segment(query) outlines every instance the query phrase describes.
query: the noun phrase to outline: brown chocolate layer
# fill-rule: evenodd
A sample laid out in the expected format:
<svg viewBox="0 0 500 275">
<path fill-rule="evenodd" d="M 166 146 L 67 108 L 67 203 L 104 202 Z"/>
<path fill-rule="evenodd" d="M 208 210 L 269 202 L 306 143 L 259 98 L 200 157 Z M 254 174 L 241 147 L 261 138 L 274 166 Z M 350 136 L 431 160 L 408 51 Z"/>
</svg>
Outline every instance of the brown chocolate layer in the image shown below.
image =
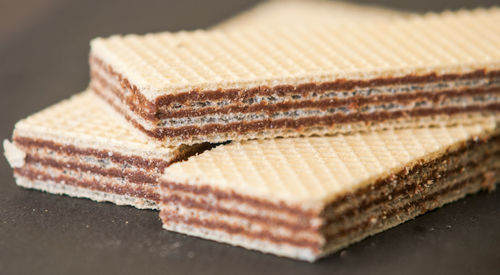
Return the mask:
<svg viewBox="0 0 500 275">
<path fill-rule="evenodd" d="M 113 70 L 112 66 L 106 64 L 98 58 L 90 54 L 89 62 L 91 69 L 95 66 L 102 69 L 109 75 L 115 79 L 119 82 L 122 88 L 130 92 L 132 94 L 127 98 L 127 102 L 139 107 L 138 112 L 145 113 L 149 113 L 153 115 L 157 112 L 156 110 L 157 108 L 154 103 L 149 101 L 138 89 L 136 86 L 131 84 L 128 79 L 123 77 L 122 75 L 118 73 Z M 93 79 L 91 79 L 92 84 Z"/>
<path fill-rule="evenodd" d="M 381 205 L 387 201 L 387 196 L 383 196 L 370 201 L 363 202 L 360 206 L 344 210 L 340 215 L 329 218 L 327 221 L 333 223 L 353 217 L 363 211 L 377 205 Z M 411 194 L 422 193 L 428 180 L 436 179 L 431 176 L 422 179 L 421 183 L 414 183 L 398 189 L 388 195 L 394 200 L 403 197 L 407 194 Z M 476 168 L 483 162 L 472 162 L 463 167 L 458 167 L 455 169 L 449 171 L 449 173 L 441 174 L 441 177 L 449 177 L 461 174 L 465 169 L 471 169 Z M 496 152 L 496 157 L 500 156 L 499 152 Z M 481 159 L 481 161 L 486 161 L 487 159 L 486 157 L 485 159 Z"/>
<path fill-rule="evenodd" d="M 147 130 L 139 123 L 113 102 L 105 97 L 97 87 L 91 84 L 92 90 L 129 121 L 135 127 L 151 137 L 157 139 L 173 138 L 177 137 L 181 138 L 218 133 L 236 132 L 239 134 L 245 134 L 251 132 L 258 132 L 270 129 L 301 129 L 309 127 L 316 127 L 320 126 L 327 127 L 337 124 L 364 122 L 368 123 L 388 121 L 408 117 L 421 117 L 439 115 L 448 115 L 472 113 L 483 113 L 496 112 L 500 111 L 500 103 L 484 105 L 470 105 L 465 107 L 424 108 L 402 111 L 382 111 L 370 113 L 340 114 L 334 114 L 326 116 L 315 116 L 302 118 L 276 119 L 269 119 L 257 121 L 239 122 L 220 124 L 214 123 L 201 126 L 185 126 L 174 128 L 162 128 L 151 130 Z"/>
<path fill-rule="evenodd" d="M 39 180 L 42 181 L 53 181 L 57 183 L 89 189 L 113 194 L 124 195 L 152 200 L 158 203 L 160 199 L 158 192 L 151 192 L 142 186 L 138 185 L 134 185 L 134 189 L 128 186 L 108 185 L 96 180 L 87 180 L 77 179 L 66 175 L 52 176 L 42 171 L 31 169 L 28 165 L 23 167 L 14 169 L 14 174 L 17 176 L 21 176 L 33 181 Z"/>
<path fill-rule="evenodd" d="M 162 139 L 164 138 L 160 135 L 158 134 L 154 134 L 159 132 L 158 130 L 154 131 L 150 131 L 146 129 L 138 122 L 130 116 L 129 116 L 127 112 L 120 107 L 116 105 L 113 101 L 109 99 L 104 95 L 103 95 L 101 90 L 94 86 L 92 82 L 91 81 L 90 86 L 91 90 L 97 95 L 103 99 L 106 103 L 114 109 L 120 114 L 130 123 L 136 128 L 144 133 L 149 136 L 156 139 Z"/>
<path fill-rule="evenodd" d="M 296 232 L 307 231 L 316 233 L 320 226 L 312 226 L 308 219 L 301 219 L 299 223 L 295 222 L 291 222 L 283 219 L 250 214 L 234 209 L 228 209 L 216 205 L 212 205 L 208 202 L 202 199 L 195 199 L 187 197 L 183 197 L 176 195 L 168 195 L 167 197 L 163 196 L 160 203 L 168 204 L 179 205 L 187 208 L 230 216 L 246 219 L 253 222 L 257 222 L 269 226 L 278 226 L 285 227 L 289 230 Z"/>
<path fill-rule="evenodd" d="M 180 222 L 187 225 L 225 232 L 229 234 L 233 234 L 242 235 L 248 238 L 264 240 L 270 242 L 277 244 L 285 244 L 300 247 L 310 248 L 315 251 L 319 251 L 321 245 L 320 241 L 312 240 L 305 238 L 294 238 L 277 236 L 265 230 L 258 232 L 248 232 L 248 227 L 233 225 L 223 222 L 204 220 L 182 216 L 162 210 L 160 214 L 162 220 L 169 221 Z"/>
<path fill-rule="evenodd" d="M 475 175 L 448 187 L 432 193 L 416 201 L 411 201 L 400 207 L 387 211 L 383 214 L 386 219 L 393 217 L 399 214 L 407 212 L 411 208 L 421 209 L 418 214 L 419 215 L 431 210 L 424 207 L 427 202 L 435 201 L 439 203 L 439 198 L 444 196 L 449 193 L 456 192 L 467 186 L 474 185 L 478 182 L 483 182 L 479 189 L 484 189 L 491 190 L 498 181 L 499 180 L 482 174 L 480 175 Z M 351 227 L 343 229 L 332 234 L 326 234 L 327 241 L 328 241 L 345 236 L 357 231 L 362 231 L 374 224 L 368 219 Z"/>
<path fill-rule="evenodd" d="M 156 122 L 158 119 L 156 114 L 149 111 L 145 111 L 144 106 L 148 106 L 148 103 L 146 103 L 142 100 L 138 100 L 135 95 L 129 96 L 125 96 L 122 91 L 117 88 L 106 80 L 98 73 L 92 70 L 90 73 L 91 75 L 91 80 L 90 85 L 94 91 L 99 90 L 94 83 L 96 82 L 103 87 L 108 91 L 109 91 L 117 98 L 122 102 L 126 104 L 130 110 L 139 116 L 146 120 Z"/>
<path fill-rule="evenodd" d="M 274 211 L 279 211 L 299 217 L 300 219 L 307 220 L 317 216 L 320 212 L 313 210 L 305 210 L 297 206 L 288 205 L 284 202 L 271 202 L 267 200 L 239 194 L 233 191 L 228 192 L 207 185 L 199 186 L 184 184 L 168 181 L 160 181 L 161 188 L 176 191 L 180 191 L 197 195 L 209 195 L 218 201 L 223 200 L 233 200 L 240 201 L 253 206 L 264 209 Z"/>
<path fill-rule="evenodd" d="M 239 134 L 245 134 L 251 132 L 257 132 L 269 129 L 300 129 L 306 127 L 322 126 L 327 127 L 336 124 L 341 124 L 361 122 L 380 122 L 407 117 L 420 117 L 438 115 L 451 115 L 463 113 L 494 112 L 500 111 L 500 103 L 496 103 L 485 105 L 472 105 L 464 107 L 426 108 L 422 108 L 404 111 L 382 111 L 370 113 L 358 113 L 346 115 L 342 114 L 336 114 L 325 116 L 307 117 L 303 118 L 275 119 L 270 119 L 258 121 L 229 123 L 225 124 L 217 124 L 215 123 L 202 126 L 185 126 L 174 128 L 163 128 L 146 133 L 153 137 L 162 139 L 169 137 L 187 137 L 199 135 L 204 135 L 216 133 L 235 132 Z"/>
<path fill-rule="evenodd" d="M 216 114 L 244 113 L 263 113 L 272 114 L 276 112 L 298 109 L 310 109 L 325 110 L 345 106 L 352 110 L 356 110 L 361 107 L 373 105 L 373 106 L 390 103 L 399 104 L 408 104 L 419 101 L 429 101 L 437 104 L 445 99 L 478 96 L 490 94 L 500 94 L 500 87 L 490 87 L 488 88 L 460 89 L 435 92 L 434 91 L 426 92 L 416 92 L 404 94 L 366 96 L 356 96 L 345 99 L 330 99 L 293 101 L 274 103 L 263 102 L 251 105 L 241 105 L 222 107 L 210 107 L 194 109 L 190 108 L 174 111 L 166 111 L 157 116 L 159 119 L 172 118 L 193 117 Z"/>
<path fill-rule="evenodd" d="M 139 156 L 126 156 L 119 153 L 105 150 L 100 150 L 92 148 L 83 148 L 72 145 L 65 145 L 47 140 L 18 136 L 14 136 L 13 141 L 19 145 L 26 148 L 45 148 L 70 155 L 79 154 L 77 155 L 92 156 L 103 159 L 109 159 L 116 163 L 122 164 L 126 164 L 150 170 L 158 169 L 161 171 L 170 165 L 175 160 L 151 159 L 145 159 Z"/>
<path fill-rule="evenodd" d="M 189 101 L 214 101 L 225 99 L 235 101 L 244 98 L 252 98 L 258 95 L 263 96 L 273 95 L 284 96 L 288 94 L 301 94 L 306 95 L 311 92 L 315 92 L 319 93 L 328 91 L 351 90 L 355 88 L 421 83 L 443 81 L 452 81 L 464 79 L 468 79 L 487 78 L 500 76 L 500 71 L 494 71 L 478 70 L 470 73 L 460 74 L 450 74 L 438 75 L 434 73 L 423 75 L 409 75 L 401 77 L 395 77 L 379 78 L 368 80 L 355 80 L 339 79 L 333 82 L 317 83 L 309 83 L 296 86 L 290 85 L 285 85 L 273 87 L 266 87 L 264 86 L 252 89 L 243 90 L 235 89 L 208 91 L 200 91 L 196 90 L 172 95 L 166 95 L 156 98 L 154 102 L 151 102 L 144 97 L 135 85 L 132 85 L 127 78 L 113 70 L 112 66 L 106 64 L 96 56 L 90 55 L 89 62 L 92 67 L 101 68 L 108 74 L 119 82 L 122 88 L 131 92 L 131 99 L 127 101 L 141 106 L 143 112 L 155 116 L 159 114 L 158 109 L 161 107 L 167 107 L 174 103 L 178 103 L 182 104 Z"/>
<path fill-rule="evenodd" d="M 126 171 L 116 168 L 102 168 L 95 166 L 86 164 L 67 161 L 60 161 L 50 158 L 42 158 L 28 154 L 27 154 L 25 159 L 25 163 L 30 164 L 40 164 L 44 166 L 47 166 L 60 169 L 66 169 L 81 172 L 88 172 L 96 174 L 107 177 L 122 178 L 127 179 L 130 183 L 139 184 L 151 184 L 156 185 L 160 174 L 154 173 L 145 173 L 140 171 L 134 172 Z M 154 177 L 153 174 L 159 175 Z"/>
<path fill-rule="evenodd" d="M 127 98 L 118 90 L 104 79 L 97 72 L 91 72 L 92 78 L 100 84 L 101 86 L 110 91 L 133 111 L 144 119 L 155 122 L 161 119 L 170 118 L 195 117 L 216 114 L 245 113 L 265 113 L 270 114 L 281 111 L 286 111 L 294 109 L 309 109 L 328 110 L 326 109 L 345 106 L 353 110 L 364 106 L 386 104 L 386 103 L 407 104 L 418 101 L 428 101 L 436 104 L 446 99 L 464 97 L 470 97 L 491 94 L 500 94 L 500 87 L 483 87 L 454 89 L 439 91 L 420 91 L 405 93 L 386 95 L 361 96 L 359 95 L 346 98 L 335 98 L 311 100 L 290 101 L 275 103 L 263 102 L 251 105 L 243 104 L 233 105 L 222 107 L 184 108 L 180 110 L 163 110 L 154 116 L 148 113 L 144 113 L 136 104 Z"/>
</svg>

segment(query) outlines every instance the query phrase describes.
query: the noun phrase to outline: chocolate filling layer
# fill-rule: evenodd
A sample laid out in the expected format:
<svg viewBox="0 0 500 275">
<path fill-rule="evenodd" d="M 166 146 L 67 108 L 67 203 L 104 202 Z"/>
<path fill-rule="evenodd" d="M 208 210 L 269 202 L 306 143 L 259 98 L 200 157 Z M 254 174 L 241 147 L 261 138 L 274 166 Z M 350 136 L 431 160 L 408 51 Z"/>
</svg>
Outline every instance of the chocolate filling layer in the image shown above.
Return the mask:
<svg viewBox="0 0 500 275">
<path fill-rule="evenodd" d="M 419 214 L 422 214 L 430 210 L 424 207 L 425 203 L 433 201 L 438 201 L 440 197 L 444 196 L 449 193 L 456 192 L 463 188 L 467 186 L 476 185 L 480 182 L 490 181 L 490 179 L 483 175 L 475 175 L 472 177 L 470 177 L 453 185 L 430 194 L 420 199 L 415 201 L 411 201 L 400 207 L 384 212 L 385 219 L 387 219 L 408 211 L 408 209 L 413 208 L 420 209 Z M 352 232 L 360 231 L 364 230 L 371 226 L 374 226 L 372 222 L 368 219 L 351 227 L 341 230 L 332 234 L 326 234 L 327 242 L 354 233 Z M 488 186 L 484 186 L 481 184 L 478 189 L 488 189 L 492 187 Z"/>
<path fill-rule="evenodd" d="M 273 211 L 279 211 L 293 215 L 306 220 L 317 216 L 320 212 L 313 210 L 305 210 L 297 206 L 288 205 L 284 202 L 271 202 L 266 200 L 240 194 L 233 191 L 225 191 L 206 185 L 200 186 L 185 184 L 181 184 L 169 181 L 160 181 L 161 188 L 174 191 L 180 191 L 199 195 L 210 196 L 217 200 L 232 200 L 241 201 L 247 204 L 260 208 Z"/>
<path fill-rule="evenodd" d="M 152 159 L 145 159 L 139 156 L 126 156 L 119 153 L 105 150 L 100 150 L 92 148 L 83 148 L 72 145 L 65 145 L 47 140 L 18 136 L 14 136 L 13 140 L 17 144 L 23 147 L 30 148 L 46 148 L 58 152 L 62 152 L 69 155 L 75 155 L 73 154 L 92 156 L 103 159 L 109 159 L 116 163 L 123 164 L 128 164 L 134 166 L 151 170 L 160 169 L 161 171 L 172 163 L 174 162 L 174 160 Z"/>
<path fill-rule="evenodd" d="M 421 117 L 437 115 L 452 115 L 462 113 L 478 113 L 495 112 L 500 111 L 500 102 L 486 105 L 472 105 L 464 107 L 425 108 L 403 111 L 394 111 L 388 112 L 382 111 L 371 113 L 358 113 L 346 115 L 342 114 L 333 114 L 335 115 L 309 117 L 293 119 L 271 119 L 249 122 L 239 122 L 224 124 L 209 124 L 202 126 L 186 126 L 174 128 L 163 128 L 148 132 L 147 134 L 153 137 L 162 139 L 168 137 L 187 137 L 199 135 L 204 135 L 216 133 L 235 132 L 242 134 L 250 132 L 257 132 L 269 129 L 298 129 L 319 126 L 329 127 L 336 124 L 341 124 L 361 122 L 380 122 L 408 117 Z"/>
<path fill-rule="evenodd" d="M 157 115 L 148 111 L 144 111 L 143 105 L 148 103 L 142 101 L 133 96 L 126 96 L 118 89 L 112 85 L 99 74 L 91 70 L 91 79 L 90 86 L 97 94 L 102 96 L 103 92 L 96 90 L 101 90 L 95 85 L 96 81 L 100 86 L 104 87 L 107 91 L 112 93 L 115 97 L 121 100 L 121 102 L 126 103 L 126 104 L 130 110 L 144 119 L 155 122 L 158 120 Z"/>
<path fill-rule="evenodd" d="M 185 126 L 173 128 L 162 128 L 151 130 L 146 129 L 134 119 L 130 117 L 127 113 L 110 100 L 103 96 L 101 91 L 92 85 L 94 92 L 103 98 L 137 128 L 151 137 L 158 139 L 172 138 L 176 137 L 181 138 L 219 133 L 235 132 L 239 134 L 245 134 L 251 132 L 258 132 L 271 129 L 275 130 L 282 129 L 301 129 L 309 127 L 330 127 L 336 124 L 341 124 L 363 122 L 369 123 L 389 121 L 409 117 L 422 117 L 438 115 L 453 115 L 463 113 L 487 113 L 500 111 L 500 103 L 496 103 L 485 105 L 471 105 L 464 107 L 423 108 L 401 111 L 381 111 L 370 113 L 336 114 L 325 116 L 313 116 L 301 118 L 279 119 L 268 119 L 264 120 L 247 122 L 243 121 L 239 122 L 220 124 L 214 123 L 201 126 Z"/>
<path fill-rule="evenodd" d="M 355 110 L 361 107 L 365 106 L 388 103 L 405 104 L 418 101 L 431 101 L 436 104 L 447 98 L 460 98 L 465 96 L 469 97 L 493 94 L 500 94 L 500 87 L 490 87 L 488 88 L 482 88 L 455 90 L 451 90 L 436 92 L 422 92 L 403 94 L 366 96 L 355 96 L 351 98 L 342 99 L 305 100 L 294 102 L 283 102 L 272 104 L 266 102 L 250 105 L 245 105 L 221 107 L 210 107 L 197 109 L 189 108 L 177 111 L 168 111 L 159 115 L 159 119 L 172 118 L 192 117 L 216 114 L 245 113 L 249 113 L 262 112 L 270 114 L 281 111 L 285 111 L 297 109 L 313 109 L 326 110 L 330 108 L 335 108 L 345 106 L 350 109 Z"/>
<path fill-rule="evenodd" d="M 138 185 L 134 185 L 134 187 L 126 186 L 102 184 L 102 182 L 95 180 L 88 180 L 78 179 L 65 175 L 61 175 L 54 177 L 42 171 L 32 169 L 27 166 L 13 169 L 16 176 L 21 176 L 33 181 L 52 181 L 61 184 L 69 185 L 109 193 L 147 199 L 154 201 L 158 203 L 160 199 L 159 193 L 148 191 L 148 188 Z M 153 190 L 157 190 L 154 187 Z"/>
<path fill-rule="evenodd" d="M 192 226 L 205 228 L 213 230 L 222 231 L 231 234 L 242 235 L 249 238 L 263 240 L 278 244 L 286 244 L 298 247 L 306 247 L 318 251 L 321 246 L 321 242 L 304 238 L 293 238 L 277 236 L 270 233 L 266 230 L 259 232 L 254 232 L 250 233 L 246 227 L 242 226 L 233 225 L 223 222 L 204 220 L 177 215 L 166 211 L 161 211 L 160 217 L 165 221 L 172 221 L 176 223 L 181 223 Z"/>
<path fill-rule="evenodd" d="M 102 168 L 95 166 L 82 163 L 78 163 L 66 161 L 60 161 L 50 158 L 41 158 L 28 154 L 25 159 L 25 163 L 30 164 L 40 164 L 42 165 L 60 169 L 67 169 L 79 172 L 88 172 L 96 174 L 107 177 L 122 178 L 127 179 L 130 183 L 139 184 L 150 184 L 157 185 L 158 177 L 161 174 L 153 173 L 135 172 L 125 171 L 115 168 Z M 155 174 L 158 176 L 153 176 Z"/>
<path fill-rule="evenodd" d="M 302 221 L 302 223 L 292 222 L 282 219 L 250 214 L 234 209 L 223 208 L 223 207 L 217 205 L 213 205 L 203 200 L 197 200 L 192 198 L 175 195 L 170 195 L 162 197 L 161 203 L 173 205 L 177 205 L 192 209 L 218 214 L 246 219 L 250 221 L 260 223 L 269 226 L 281 226 L 296 232 L 304 231 L 317 232 L 320 226 L 311 226 L 308 220 L 304 219 L 298 221 Z"/>
<path fill-rule="evenodd" d="M 154 115 L 144 112 L 135 104 L 109 83 L 97 73 L 91 72 L 93 80 L 97 81 L 101 86 L 110 91 L 123 102 L 125 102 L 132 111 L 144 119 L 151 121 L 155 123 L 162 119 L 171 118 L 196 117 L 200 116 L 217 114 L 246 113 L 262 112 L 270 114 L 280 111 L 286 111 L 294 109 L 314 109 L 323 110 L 345 106 L 353 110 L 363 106 L 374 105 L 378 105 L 386 103 L 396 103 L 407 104 L 417 101 L 429 101 L 436 104 L 446 99 L 478 96 L 492 94 L 500 94 L 500 87 L 487 87 L 463 88 L 439 91 L 417 91 L 405 93 L 386 95 L 361 96 L 359 95 L 346 98 L 335 98 L 303 100 L 273 103 L 271 102 L 262 102 L 250 105 L 239 102 L 234 105 L 219 107 L 213 107 L 195 108 L 187 107 L 180 110 L 170 109 L 160 111 Z M 94 85 L 94 89 L 99 89 Z"/>
</svg>

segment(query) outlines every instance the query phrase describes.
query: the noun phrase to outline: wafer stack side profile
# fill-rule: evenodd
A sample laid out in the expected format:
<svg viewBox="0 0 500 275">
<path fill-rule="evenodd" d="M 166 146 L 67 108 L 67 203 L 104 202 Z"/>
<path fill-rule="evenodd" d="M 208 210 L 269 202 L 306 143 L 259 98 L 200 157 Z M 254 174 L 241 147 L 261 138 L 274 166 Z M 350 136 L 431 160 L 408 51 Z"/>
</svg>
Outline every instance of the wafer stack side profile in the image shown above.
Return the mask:
<svg viewBox="0 0 500 275">
<path fill-rule="evenodd" d="M 307 261 L 313 261 L 350 244 L 404 222 L 428 211 L 483 189 L 492 190 L 498 182 L 500 170 L 500 132 L 496 127 L 495 118 L 490 118 L 477 125 L 395 130 L 336 136 L 244 141 L 218 147 L 180 163 L 176 163 L 166 169 L 160 184 L 161 189 L 160 216 L 166 229 L 260 251 Z"/>
<path fill-rule="evenodd" d="M 207 143 L 190 146 L 164 147 L 152 142 L 141 133 L 114 114 L 104 102 L 90 91 L 86 91 L 20 121 L 16 124 L 13 136 L 13 142 L 4 141 L 5 155 L 14 170 L 14 175 L 19 186 L 59 194 L 92 199 L 96 201 L 106 201 L 121 205 L 129 205 L 143 209 L 158 209 L 159 195 L 157 182 L 164 169 L 172 163 L 186 158 L 210 147 Z"/>
<path fill-rule="evenodd" d="M 210 142 L 264 138 L 334 134 L 395 128 L 452 125 L 466 121 L 474 122 L 499 110 L 500 40 L 500 9 L 493 8 L 484 10 L 452 12 L 392 20 L 391 22 L 297 25 L 247 28 L 240 30 L 187 32 L 116 36 L 92 40 L 90 57 L 92 90 L 110 104 L 133 125 L 148 135 L 167 144 Z"/>
</svg>

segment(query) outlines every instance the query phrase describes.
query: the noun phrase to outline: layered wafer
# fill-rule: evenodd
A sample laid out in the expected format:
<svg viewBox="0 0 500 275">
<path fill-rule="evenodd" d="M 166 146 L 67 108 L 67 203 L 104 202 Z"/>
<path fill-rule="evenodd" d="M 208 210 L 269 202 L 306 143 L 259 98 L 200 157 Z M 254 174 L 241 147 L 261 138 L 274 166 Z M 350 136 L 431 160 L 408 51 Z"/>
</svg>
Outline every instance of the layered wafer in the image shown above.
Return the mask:
<svg viewBox="0 0 500 275">
<path fill-rule="evenodd" d="M 160 183 L 161 191 L 160 215 L 165 229 L 274 254 L 303 260 L 312 261 L 371 235 L 397 225 L 425 212 L 483 189 L 493 190 L 500 177 L 500 133 L 493 118 L 489 118 L 480 123 L 463 126 L 392 130 L 337 136 L 244 141 L 222 146 L 168 167 Z"/>
<path fill-rule="evenodd" d="M 140 208 L 157 209 L 159 198 L 157 180 L 165 168 L 173 162 L 184 159 L 207 148 L 207 144 L 188 146 L 166 147 L 156 143 L 116 115 L 102 100 L 90 92 L 86 91 L 22 120 L 16 124 L 13 136 L 13 142 L 4 141 L 5 154 L 14 171 L 14 175 L 19 186 L 41 190 L 51 193 L 87 198 L 97 201 L 107 201 L 122 205 L 130 205 Z"/>
<path fill-rule="evenodd" d="M 223 31 L 203 31 L 117 36 L 92 40 L 90 59 L 91 69 L 91 88 L 132 124 L 151 137 L 169 144 L 189 143 L 303 135 L 346 133 L 369 130 L 444 125 L 451 125 L 468 120 L 472 122 L 499 110 L 500 57 L 500 9 L 452 12 L 392 20 L 388 22 L 296 25 L 258 27 Z"/>
<path fill-rule="evenodd" d="M 291 0 L 274 0 L 270 1 L 264 1 L 252 8 L 233 17 L 213 27 L 217 29 L 238 29 L 257 26 L 273 26 L 279 24 L 299 23 L 302 24 L 338 24 L 346 22 L 363 21 L 375 22 L 378 21 L 384 21 L 411 16 L 411 14 L 405 12 L 388 9 L 376 6 L 362 5 L 346 2 L 313 0 L 309 1 Z"/>
</svg>

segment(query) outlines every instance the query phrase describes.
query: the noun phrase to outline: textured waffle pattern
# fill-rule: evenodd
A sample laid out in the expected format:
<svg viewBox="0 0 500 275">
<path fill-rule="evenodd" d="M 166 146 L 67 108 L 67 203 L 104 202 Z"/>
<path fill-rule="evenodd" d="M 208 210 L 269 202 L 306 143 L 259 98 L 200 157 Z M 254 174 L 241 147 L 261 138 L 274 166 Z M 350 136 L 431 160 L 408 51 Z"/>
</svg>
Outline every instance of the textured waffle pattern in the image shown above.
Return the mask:
<svg viewBox="0 0 500 275">
<path fill-rule="evenodd" d="M 43 138 L 53 138 L 60 141 L 77 146 L 102 147 L 105 149 L 111 146 L 123 149 L 122 151 L 133 151 L 137 152 L 141 155 L 148 154 L 152 154 L 160 156 L 169 156 L 175 150 L 172 148 L 167 148 L 156 144 L 144 135 L 117 116 L 95 95 L 91 91 L 86 91 L 71 98 L 35 114 L 21 121 L 16 124 L 16 131 L 18 134 Z"/>
<path fill-rule="evenodd" d="M 339 78 L 358 79 L 430 73 L 462 73 L 484 68 L 493 70 L 500 68 L 500 8 L 486 10 L 464 11 L 437 15 L 415 16 L 410 19 L 388 22 L 349 24 L 321 24 L 313 26 L 291 26 L 251 28 L 234 31 L 202 31 L 119 36 L 95 39 L 92 43 L 92 53 L 111 66 L 151 99 L 162 95 L 194 90 L 211 90 L 233 88 L 251 88 L 262 85 L 269 86 L 315 82 L 332 81 Z"/>
<path fill-rule="evenodd" d="M 364 6 L 344 2 L 326 1 L 296 1 L 266 1 L 247 11 L 221 23 L 214 28 L 219 29 L 234 29 L 260 25 L 265 26 L 272 26 L 278 24 L 286 24 L 292 22 L 299 22 L 305 24 L 337 23 L 357 21 L 368 21 L 372 22 L 380 20 L 388 20 L 405 17 L 409 14 L 376 7 Z"/>
<path fill-rule="evenodd" d="M 477 135 L 485 135 L 494 129 L 495 123 L 492 117 L 483 123 L 470 126 L 463 126 L 375 132 L 344 136 L 279 139 L 241 142 L 218 147 L 181 163 L 176 163 L 165 170 L 165 180 L 194 184 L 207 184 L 225 190 L 240 192 L 254 196 L 270 198 L 274 200 L 282 199 L 288 202 L 323 203 L 339 195 L 356 189 L 419 161 L 435 158 L 445 150 Z"/>
</svg>

